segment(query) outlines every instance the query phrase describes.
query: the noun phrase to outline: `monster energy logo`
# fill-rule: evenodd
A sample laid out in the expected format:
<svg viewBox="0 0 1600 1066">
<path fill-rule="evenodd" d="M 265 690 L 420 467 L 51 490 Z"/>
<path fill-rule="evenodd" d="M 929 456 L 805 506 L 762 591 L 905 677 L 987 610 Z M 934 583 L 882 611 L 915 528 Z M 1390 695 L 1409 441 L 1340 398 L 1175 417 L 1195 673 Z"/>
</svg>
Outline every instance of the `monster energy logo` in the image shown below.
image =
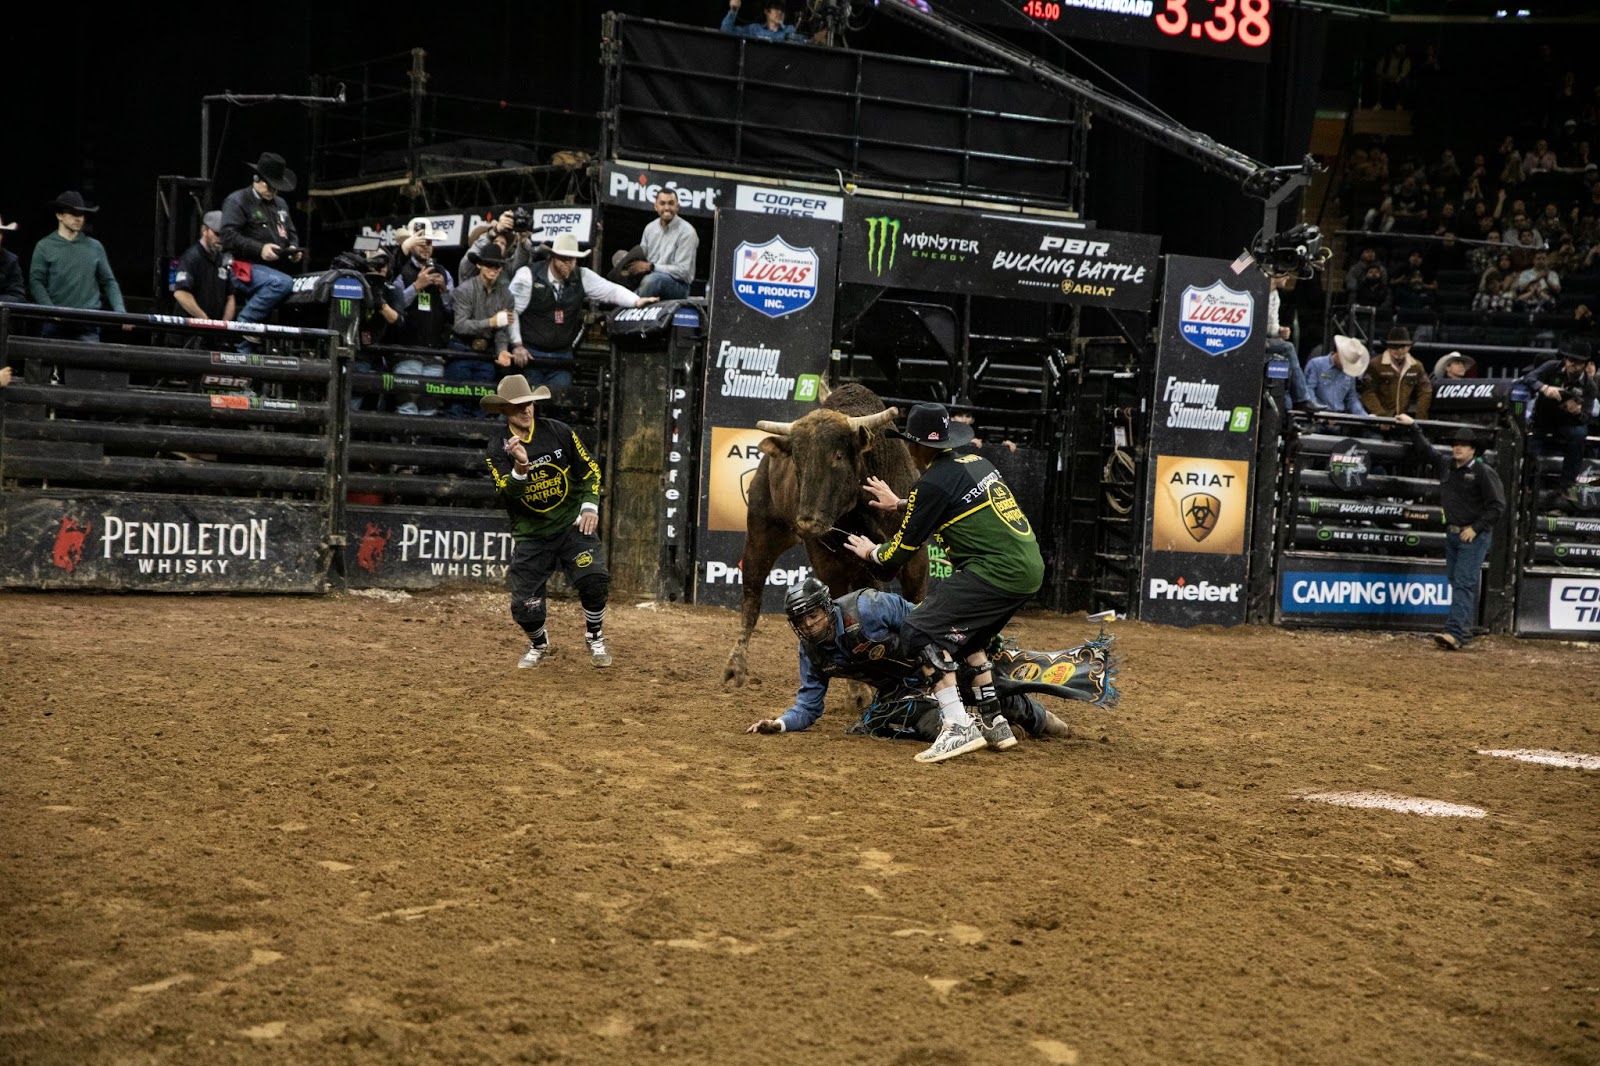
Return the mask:
<svg viewBox="0 0 1600 1066">
<path fill-rule="evenodd" d="M 350 316 L 352 309 L 352 301 L 349 299 L 341 299 L 338 301 L 339 311 L 342 316 Z"/>
<path fill-rule="evenodd" d="M 900 220 L 887 216 L 865 218 L 868 230 L 867 239 L 868 244 L 867 255 L 869 267 L 878 277 L 885 272 L 884 253 L 887 246 L 888 253 L 888 269 L 893 271 L 895 255 L 901 225 Z"/>
</svg>

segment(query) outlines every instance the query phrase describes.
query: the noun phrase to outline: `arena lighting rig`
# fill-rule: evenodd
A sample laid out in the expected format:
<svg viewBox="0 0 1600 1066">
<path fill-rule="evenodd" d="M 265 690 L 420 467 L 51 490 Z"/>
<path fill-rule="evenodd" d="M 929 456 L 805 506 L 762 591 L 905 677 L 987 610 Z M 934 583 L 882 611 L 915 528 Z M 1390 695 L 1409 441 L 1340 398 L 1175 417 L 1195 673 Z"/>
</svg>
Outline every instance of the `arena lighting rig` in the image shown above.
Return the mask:
<svg viewBox="0 0 1600 1066">
<path fill-rule="evenodd" d="M 1096 114 L 1153 143 L 1187 158 L 1207 170 L 1238 181 L 1244 194 L 1264 201 L 1264 222 L 1245 254 L 1268 275 L 1292 274 L 1309 279 L 1329 258 L 1330 250 L 1323 247 L 1321 233 L 1315 226 L 1301 224 L 1279 234 L 1276 222 L 1280 205 L 1322 168 L 1309 154 L 1298 164 L 1274 168 L 1186 127 L 1148 105 L 1121 99 L 1025 50 L 1012 45 L 973 26 L 937 12 L 934 4 L 917 0 L 874 0 L 876 10 L 1041 84 L 1091 107 Z"/>
</svg>

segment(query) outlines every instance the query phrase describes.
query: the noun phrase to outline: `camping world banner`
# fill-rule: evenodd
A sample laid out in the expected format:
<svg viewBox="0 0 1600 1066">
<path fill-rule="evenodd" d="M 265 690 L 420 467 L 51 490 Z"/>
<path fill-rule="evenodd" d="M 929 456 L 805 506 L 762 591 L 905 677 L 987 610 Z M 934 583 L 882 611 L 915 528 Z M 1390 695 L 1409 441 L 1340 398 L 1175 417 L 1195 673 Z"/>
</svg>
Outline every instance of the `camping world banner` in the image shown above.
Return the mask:
<svg viewBox="0 0 1600 1066">
<path fill-rule="evenodd" d="M 761 459 L 760 441 L 768 435 L 754 428 L 759 420 L 792 422 L 816 406 L 830 357 L 839 225 L 827 220 L 723 210 L 718 212 L 710 289 L 711 311 L 702 420 L 699 525 L 695 602 L 737 607 L 743 598 L 741 561 L 744 545 L 749 484 Z M 763 611 L 780 611 L 785 590 L 811 573 L 805 551 L 797 546 L 778 558 L 763 594 Z"/>
</svg>

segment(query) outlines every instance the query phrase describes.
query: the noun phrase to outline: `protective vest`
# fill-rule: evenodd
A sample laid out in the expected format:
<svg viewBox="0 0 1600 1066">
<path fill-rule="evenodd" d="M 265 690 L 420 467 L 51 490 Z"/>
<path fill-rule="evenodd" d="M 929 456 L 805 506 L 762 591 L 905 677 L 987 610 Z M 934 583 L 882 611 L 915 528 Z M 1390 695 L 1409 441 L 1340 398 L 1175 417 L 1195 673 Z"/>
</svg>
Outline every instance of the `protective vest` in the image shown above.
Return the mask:
<svg viewBox="0 0 1600 1066">
<path fill-rule="evenodd" d="M 534 276 L 529 303 L 520 316 L 522 340 L 527 347 L 550 352 L 570 351 L 583 329 L 585 294 L 579 267 L 574 270 L 559 292 L 550 283 L 548 273 L 542 269 Z"/>
<path fill-rule="evenodd" d="M 850 593 L 836 601 L 836 607 L 842 614 L 843 631 L 836 644 L 843 661 L 818 649 L 809 641 L 802 642 L 807 657 L 818 672 L 830 678 L 841 677 L 864 682 L 880 690 L 899 687 L 909 678 L 917 676 L 920 671 L 914 656 L 906 654 L 896 636 L 883 640 L 874 640 L 865 635 L 857 614 L 858 591 Z"/>
</svg>

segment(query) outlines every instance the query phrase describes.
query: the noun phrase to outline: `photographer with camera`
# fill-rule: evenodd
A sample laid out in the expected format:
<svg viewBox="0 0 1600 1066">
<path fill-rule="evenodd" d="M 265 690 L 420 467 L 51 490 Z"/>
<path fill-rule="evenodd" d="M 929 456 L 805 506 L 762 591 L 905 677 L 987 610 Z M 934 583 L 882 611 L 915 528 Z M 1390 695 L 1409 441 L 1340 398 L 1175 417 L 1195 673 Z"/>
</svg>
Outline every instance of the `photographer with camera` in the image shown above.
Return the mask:
<svg viewBox="0 0 1600 1066">
<path fill-rule="evenodd" d="M 380 247 L 364 253 L 357 250 L 342 252 L 334 256 L 330 265 L 332 269 L 359 272 L 367 286 L 368 298 L 364 300 L 358 325 L 360 343 L 350 366 L 352 371 L 366 373 L 381 373 L 383 368 L 378 358 L 370 349 L 386 340 L 388 331 L 403 320 L 404 295 L 400 285 L 391 278 L 392 253 Z M 379 396 L 374 393 L 352 393 L 350 404 L 352 411 L 378 407 Z"/>
<path fill-rule="evenodd" d="M 477 273 L 472 258 L 472 253 L 481 253 L 492 243 L 498 242 L 503 250 L 506 276 L 510 277 L 523 267 L 532 263 L 540 255 L 540 245 L 535 242 L 534 235 L 542 231 L 542 227 L 534 227 L 530 210 L 521 206 L 504 210 L 469 246 L 468 255 L 464 257 L 458 269 L 463 282 Z"/>
<path fill-rule="evenodd" d="M 278 193 L 295 191 L 298 180 L 281 155 L 265 151 L 253 165 L 251 184 L 228 195 L 221 210 L 223 247 L 232 254 L 236 289 L 248 298 L 238 313 L 238 322 L 263 323 L 274 309 L 291 295 L 293 279 L 285 270 L 293 270 L 303 257 L 287 202 Z M 255 350 L 255 345 L 249 340 L 240 343 L 240 350 Z"/>
<path fill-rule="evenodd" d="M 433 259 L 433 244 L 440 237 L 426 217 L 418 217 L 407 224 L 400 243 L 401 263 L 397 281 L 402 287 L 405 319 L 389 336 L 394 344 L 412 348 L 438 350 L 438 356 L 407 354 L 394 361 L 393 374 L 426 378 L 443 378 L 445 370 L 444 350 L 449 342 L 454 322 L 453 281 L 449 271 Z M 397 394 L 396 414 L 433 415 L 438 413 L 437 403 L 422 394 Z"/>
<path fill-rule="evenodd" d="M 1570 338 L 1561 345 L 1558 359 L 1548 360 L 1526 374 L 1520 381 L 1535 393 L 1529 428 L 1529 453 L 1540 458 L 1554 445 L 1562 456 L 1560 483 L 1552 497 L 1564 497 L 1569 504 L 1577 500 L 1577 479 L 1582 467 L 1585 442 L 1596 397 L 1596 383 L 1584 372 L 1590 356 L 1588 343 Z"/>
</svg>

